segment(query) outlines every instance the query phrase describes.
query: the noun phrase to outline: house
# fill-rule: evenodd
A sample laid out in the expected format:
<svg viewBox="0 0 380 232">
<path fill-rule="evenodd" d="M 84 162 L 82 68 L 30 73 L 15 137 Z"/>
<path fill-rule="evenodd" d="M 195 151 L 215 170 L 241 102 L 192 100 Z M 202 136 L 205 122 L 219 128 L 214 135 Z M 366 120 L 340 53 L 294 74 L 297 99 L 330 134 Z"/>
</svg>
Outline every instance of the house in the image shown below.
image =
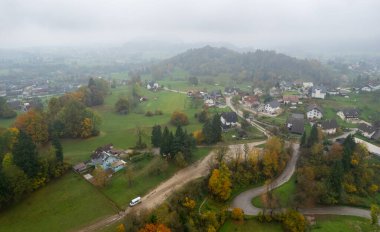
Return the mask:
<svg viewBox="0 0 380 232">
<path fill-rule="evenodd" d="M 281 90 L 279 88 L 273 87 L 269 90 L 269 95 L 273 97 L 277 97 L 281 95 Z"/>
<path fill-rule="evenodd" d="M 302 114 L 292 114 L 288 119 L 286 123 L 286 126 L 288 130 L 290 133 L 299 134 L 303 134 L 304 130 L 304 115 Z"/>
<path fill-rule="evenodd" d="M 99 166 L 103 169 L 107 171 L 112 171 L 113 173 L 118 171 L 124 168 L 126 163 L 126 162 L 108 152 L 103 151 L 103 152 L 97 154 L 93 154 L 91 157 L 91 164 L 94 166 Z"/>
<path fill-rule="evenodd" d="M 211 91 L 208 95 L 208 98 L 215 99 L 213 100 L 220 98 L 224 97 L 223 96 L 221 90 L 219 89 L 220 90 L 215 90 Z"/>
<path fill-rule="evenodd" d="M 324 99 L 326 95 L 326 88 L 325 88 L 321 86 L 316 86 L 318 87 L 312 87 L 311 90 L 311 97 L 314 98 Z"/>
<path fill-rule="evenodd" d="M 82 162 L 80 163 L 79 163 L 74 166 L 73 165 L 73 170 L 76 172 L 81 174 L 87 171 L 88 170 L 88 166 L 84 163 Z"/>
<path fill-rule="evenodd" d="M 321 126 L 322 130 L 323 133 L 331 135 L 329 134 L 335 134 L 337 130 L 338 126 L 338 125 L 335 119 L 329 119 L 331 120 L 326 120 L 322 122 Z"/>
<path fill-rule="evenodd" d="M 148 90 L 157 91 L 159 88 L 159 84 L 155 81 L 148 81 L 146 87 Z"/>
<path fill-rule="evenodd" d="M 335 96 L 339 94 L 339 91 L 337 89 L 333 88 L 334 89 L 329 89 L 327 90 L 327 94 L 331 96 Z"/>
<path fill-rule="evenodd" d="M 255 95 L 259 96 L 263 95 L 263 90 L 259 88 L 254 88 L 253 92 L 254 92 Z"/>
<path fill-rule="evenodd" d="M 237 95 L 242 91 L 238 88 L 234 87 L 226 87 L 224 91 L 225 94 L 228 95 Z"/>
<path fill-rule="evenodd" d="M 303 82 L 302 84 L 303 88 L 310 88 L 314 86 L 313 82 Z"/>
<path fill-rule="evenodd" d="M 249 95 L 251 96 L 243 96 L 242 99 L 242 103 L 247 107 L 252 108 L 259 105 L 260 103 L 258 96 L 253 96 Z"/>
<path fill-rule="evenodd" d="M 359 119 L 359 114 L 358 110 L 351 108 L 346 108 L 348 109 L 344 109 L 338 112 L 337 114 L 342 120 L 351 121 L 355 121 Z"/>
<path fill-rule="evenodd" d="M 207 99 L 204 101 L 204 105 L 208 106 L 206 107 L 211 107 L 215 106 L 215 100 L 213 99 Z"/>
<path fill-rule="evenodd" d="M 286 95 L 284 96 L 283 97 L 283 103 L 286 104 L 290 104 L 294 105 L 299 103 L 299 97 L 296 95 Z"/>
<path fill-rule="evenodd" d="M 238 117 L 236 113 L 234 112 L 223 112 L 221 115 L 220 119 L 221 121 L 222 129 L 226 129 L 237 126 L 238 121 Z"/>
<path fill-rule="evenodd" d="M 270 114 L 274 114 L 279 113 L 277 112 L 281 109 L 280 107 L 280 103 L 276 100 L 274 100 L 270 102 L 266 104 L 265 104 L 264 108 L 265 112 L 269 113 Z"/>
<path fill-rule="evenodd" d="M 367 85 L 367 86 L 362 87 L 361 90 L 361 91 L 366 92 L 371 92 L 372 90 L 372 88 L 371 87 Z"/>
<path fill-rule="evenodd" d="M 377 130 L 376 129 L 376 128 L 370 125 L 364 123 L 360 123 L 358 127 L 358 129 L 361 133 L 364 136 L 368 138 L 372 138 L 375 134 Z"/>
<path fill-rule="evenodd" d="M 318 105 L 314 104 L 312 105 L 311 105 L 307 107 L 307 111 L 306 114 L 308 119 L 310 120 L 317 119 L 321 119 L 323 116 L 323 112 L 322 110 Z"/>
</svg>

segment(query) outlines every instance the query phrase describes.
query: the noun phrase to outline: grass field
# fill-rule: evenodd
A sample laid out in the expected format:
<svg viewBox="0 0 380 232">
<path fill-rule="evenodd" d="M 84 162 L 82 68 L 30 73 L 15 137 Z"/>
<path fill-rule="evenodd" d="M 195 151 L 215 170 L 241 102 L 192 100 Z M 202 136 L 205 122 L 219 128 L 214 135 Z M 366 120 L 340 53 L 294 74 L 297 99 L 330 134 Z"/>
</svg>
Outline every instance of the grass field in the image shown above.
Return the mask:
<svg viewBox="0 0 380 232">
<path fill-rule="evenodd" d="M 283 185 L 273 190 L 273 194 L 278 200 L 279 207 L 291 207 L 292 200 L 292 196 L 294 196 L 296 188 L 296 177 L 293 175 L 290 180 Z M 263 203 L 260 196 L 252 199 L 252 204 L 257 207 L 262 208 L 263 208 Z"/>
<path fill-rule="evenodd" d="M 222 232 L 279 232 L 283 231 L 281 227 L 281 224 L 277 223 L 261 223 L 255 219 L 249 219 L 251 220 L 247 220 L 242 223 L 237 223 L 231 220 L 227 220 L 224 224 L 219 231 Z"/>
<path fill-rule="evenodd" d="M 67 231 L 71 229 L 76 228 L 102 217 L 115 213 L 117 210 L 109 201 L 90 184 L 74 173 L 69 173 L 57 180 L 56 180 L 45 187 L 35 192 L 25 199 L 4 212 L 0 214 L 0 232 L 19 232 L 28 231 L 32 232 L 51 231 Z"/>
<path fill-rule="evenodd" d="M 3 128 L 7 128 L 11 126 L 14 122 L 16 118 L 13 118 L 9 119 L 0 119 L 0 127 Z"/>
<path fill-rule="evenodd" d="M 377 226 L 371 225 L 369 219 L 362 218 L 350 216 L 342 216 L 328 215 L 323 216 L 318 216 L 316 225 L 313 227 L 312 231 L 319 232 L 362 232 L 360 231 L 371 232 L 380 231 L 380 228 Z"/>
</svg>

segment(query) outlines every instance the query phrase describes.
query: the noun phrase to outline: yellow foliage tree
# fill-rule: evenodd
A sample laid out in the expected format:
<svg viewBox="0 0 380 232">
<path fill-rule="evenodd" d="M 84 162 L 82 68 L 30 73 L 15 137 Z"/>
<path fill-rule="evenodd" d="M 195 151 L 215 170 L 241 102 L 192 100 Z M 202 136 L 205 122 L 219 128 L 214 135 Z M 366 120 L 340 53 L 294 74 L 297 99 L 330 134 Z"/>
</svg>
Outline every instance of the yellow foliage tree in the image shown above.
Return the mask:
<svg viewBox="0 0 380 232">
<path fill-rule="evenodd" d="M 121 224 L 117 226 L 117 232 L 125 232 L 126 230 L 124 224 Z"/>
<path fill-rule="evenodd" d="M 209 180 L 208 187 L 212 194 L 220 200 L 222 201 L 226 201 L 230 196 L 231 192 L 231 181 L 230 179 L 231 173 L 227 166 L 222 161 L 220 169 L 214 169 L 211 176 Z"/>
<path fill-rule="evenodd" d="M 232 210 L 231 217 L 233 219 L 239 221 L 243 221 L 244 219 L 244 211 L 240 208 L 235 208 Z"/>
<path fill-rule="evenodd" d="M 195 139 L 197 143 L 198 144 L 202 144 L 204 142 L 205 138 L 204 134 L 203 134 L 202 130 L 198 130 L 194 132 L 193 131 L 193 136 Z"/>
<path fill-rule="evenodd" d="M 195 208 L 196 203 L 195 200 L 191 199 L 192 198 L 185 197 L 185 199 L 183 203 L 183 206 L 191 210 Z"/>
<path fill-rule="evenodd" d="M 164 225 L 162 224 L 154 224 L 151 223 L 147 224 L 142 228 L 138 231 L 141 232 L 171 232 L 171 230 Z"/>
<path fill-rule="evenodd" d="M 87 138 L 91 136 L 92 135 L 93 125 L 92 120 L 89 118 L 84 118 L 83 123 L 82 121 L 81 134 L 81 138 Z"/>
</svg>

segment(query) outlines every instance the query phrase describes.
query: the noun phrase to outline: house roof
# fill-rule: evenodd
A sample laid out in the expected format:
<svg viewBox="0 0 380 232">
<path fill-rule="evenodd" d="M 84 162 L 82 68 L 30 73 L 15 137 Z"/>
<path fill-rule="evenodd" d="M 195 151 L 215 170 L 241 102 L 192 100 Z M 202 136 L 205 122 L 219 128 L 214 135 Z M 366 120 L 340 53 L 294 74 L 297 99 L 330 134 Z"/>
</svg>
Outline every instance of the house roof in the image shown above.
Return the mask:
<svg viewBox="0 0 380 232">
<path fill-rule="evenodd" d="M 224 112 L 221 114 L 221 118 L 222 116 L 226 121 L 227 122 L 232 123 L 236 123 L 238 119 L 237 114 L 234 112 Z"/>
<path fill-rule="evenodd" d="M 330 119 L 332 120 L 327 120 L 323 121 L 321 125 L 322 127 L 322 129 L 326 130 L 331 129 L 338 128 L 338 125 L 335 119 Z"/>
<path fill-rule="evenodd" d="M 122 160 L 119 160 L 111 164 L 112 169 L 113 168 L 123 165 L 125 165 L 126 162 Z"/>
<path fill-rule="evenodd" d="M 267 104 L 272 108 L 276 108 L 280 107 L 280 103 L 276 100 L 274 100 L 268 103 Z"/>
<path fill-rule="evenodd" d="M 292 113 L 290 117 L 290 118 L 297 119 L 304 119 L 304 114 L 296 113 Z"/>
<path fill-rule="evenodd" d="M 299 97 L 296 95 L 286 95 L 284 96 L 283 97 L 283 101 L 297 102 L 299 101 Z"/>
<path fill-rule="evenodd" d="M 288 128 L 291 133 L 302 134 L 304 131 L 304 119 L 298 118 L 294 118 L 290 117 L 287 122 L 287 125 L 292 125 L 289 127 Z"/>
<path fill-rule="evenodd" d="M 80 171 L 83 170 L 87 168 L 86 164 L 85 164 L 82 162 L 77 164 L 72 168 L 76 171 Z"/>
<path fill-rule="evenodd" d="M 240 92 L 240 88 L 232 87 L 225 87 L 225 92 L 230 93 L 235 92 L 233 91 Z"/>
<path fill-rule="evenodd" d="M 244 96 L 243 99 L 243 101 L 247 102 L 252 104 L 259 101 L 259 98 L 256 96 Z"/>
<path fill-rule="evenodd" d="M 326 93 L 326 88 L 323 86 L 315 86 L 317 87 L 312 87 L 312 91 L 313 93 L 317 91 L 315 90 L 320 90 L 321 93 Z"/>
<path fill-rule="evenodd" d="M 371 134 L 375 132 L 376 130 L 376 128 L 372 126 L 368 125 L 364 123 L 360 123 L 358 127 L 359 130 L 366 133 Z"/>
<path fill-rule="evenodd" d="M 359 115 L 359 114 L 358 110 L 351 108 L 346 108 L 348 109 L 343 109 L 342 111 L 345 117 L 358 117 Z"/>
<path fill-rule="evenodd" d="M 315 104 L 311 104 L 313 105 L 309 105 L 307 108 L 307 112 L 314 110 L 314 109 L 319 111 L 319 112 L 323 113 L 323 112 L 322 108 Z"/>
</svg>

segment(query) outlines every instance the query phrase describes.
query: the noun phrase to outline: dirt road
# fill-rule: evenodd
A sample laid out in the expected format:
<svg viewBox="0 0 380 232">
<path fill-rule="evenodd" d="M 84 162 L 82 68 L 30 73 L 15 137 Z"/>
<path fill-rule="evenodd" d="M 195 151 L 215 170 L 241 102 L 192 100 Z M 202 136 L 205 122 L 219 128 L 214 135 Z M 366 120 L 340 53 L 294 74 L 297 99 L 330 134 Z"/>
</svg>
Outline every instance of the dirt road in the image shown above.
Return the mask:
<svg viewBox="0 0 380 232">
<path fill-rule="evenodd" d="M 78 230 L 82 232 L 95 231 L 105 227 L 115 222 L 120 220 L 129 213 L 133 211 L 138 211 L 142 209 L 151 209 L 163 203 L 173 192 L 191 181 L 203 176 L 207 175 L 209 171 L 209 164 L 211 160 L 215 157 L 215 152 L 211 151 L 206 157 L 199 161 L 179 171 L 173 176 L 169 179 L 162 183 L 146 195 L 142 197 L 142 203 L 134 207 L 129 207 L 124 211 L 119 212 L 119 213 L 103 219 L 99 221 L 80 230 Z M 244 144 L 239 144 L 237 145 L 229 145 L 230 152 L 226 156 L 231 156 L 236 149 L 243 149 Z M 263 144 L 267 141 L 265 140 L 263 141 L 248 143 L 250 148 Z"/>
</svg>

